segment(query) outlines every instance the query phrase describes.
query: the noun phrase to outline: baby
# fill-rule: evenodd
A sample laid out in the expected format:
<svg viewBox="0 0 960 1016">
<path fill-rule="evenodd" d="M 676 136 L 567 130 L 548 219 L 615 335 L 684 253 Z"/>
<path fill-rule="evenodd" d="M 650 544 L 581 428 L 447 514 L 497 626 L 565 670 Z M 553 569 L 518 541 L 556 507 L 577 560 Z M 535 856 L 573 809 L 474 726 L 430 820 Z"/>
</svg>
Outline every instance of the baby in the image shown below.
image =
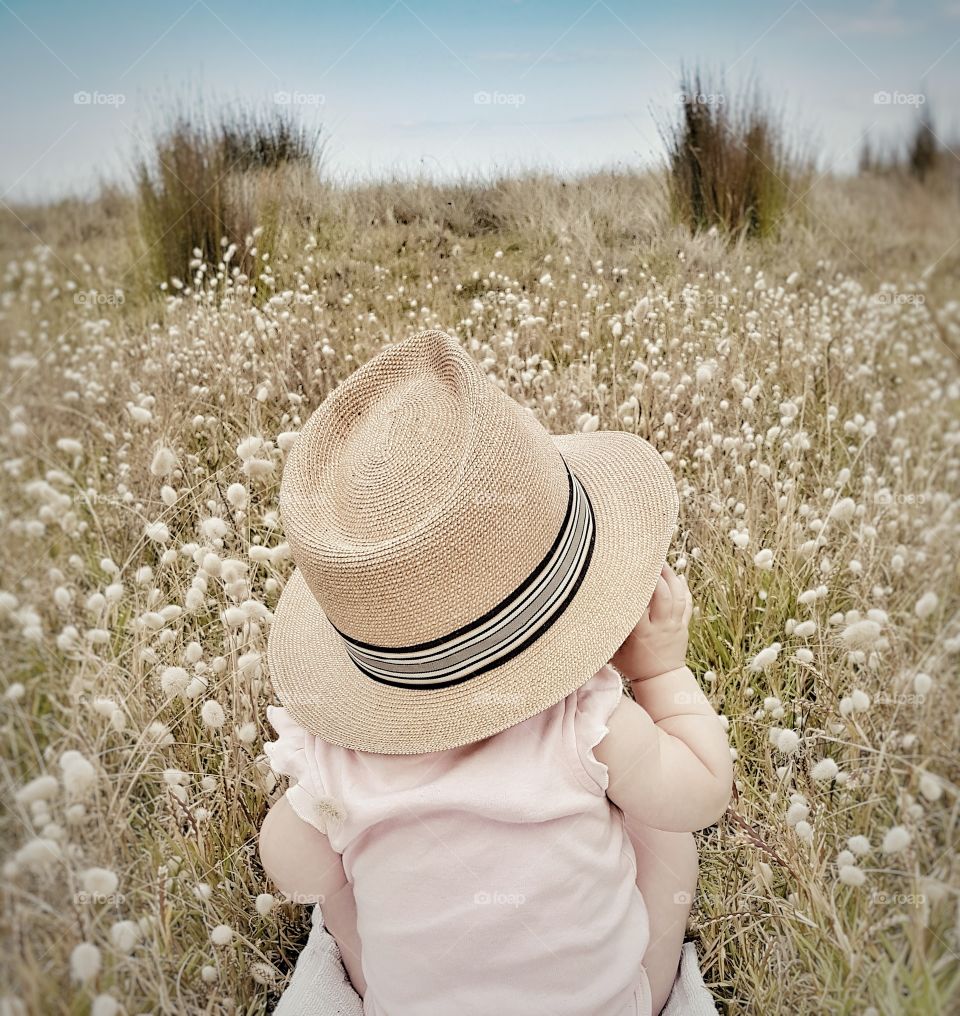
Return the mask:
<svg viewBox="0 0 960 1016">
<path fill-rule="evenodd" d="M 698 872 L 694 831 L 718 821 L 732 793 L 732 764 L 724 728 L 684 662 L 692 603 L 687 584 L 664 562 L 678 513 L 675 483 L 659 455 L 638 436 L 617 432 L 552 437 L 444 333 L 426 332 L 387 348 L 338 387 L 306 423 L 288 457 L 281 490 L 281 513 L 297 566 L 277 606 L 267 649 L 272 681 L 284 708 L 267 707 L 279 739 L 264 745 L 275 771 L 292 779 L 288 790 L 266 815 L 260 834 L 261 862 L 282 893 L 302 903 L 318 902 L 367 1016 L 441 1016 L 448 1013 L 621 1016 L 660 1013 L 673 985 Z"/>
</svg>

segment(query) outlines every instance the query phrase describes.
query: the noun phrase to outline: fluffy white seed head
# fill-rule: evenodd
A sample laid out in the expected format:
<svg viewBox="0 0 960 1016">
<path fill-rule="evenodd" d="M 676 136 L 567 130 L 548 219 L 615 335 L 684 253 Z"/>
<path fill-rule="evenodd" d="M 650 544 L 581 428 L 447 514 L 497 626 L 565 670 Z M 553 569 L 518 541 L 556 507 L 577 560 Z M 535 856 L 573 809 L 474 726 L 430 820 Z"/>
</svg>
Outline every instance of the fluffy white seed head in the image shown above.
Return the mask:
<svg viewBox="0 0 960 1016">
<path fill-rule="evenodd" d="M 241 655 L 238 659 L 237 664 L 237 670 L 240 675 L 248 679 L 252 679 L 260 676 L 261 670 L 261 654 L 258 652 L 250 652 Z"/>
<path fill-rule="evenodd" d="M 786 814 L 787 825 L 794 826 L 799 822 L 804 820 L 809 816 L 810 810 L 808 805 L 802 801 L 793 801 L 789 807 Z"/>
<path fill-rule="evenodd" d="M 18 803 L 27 805 L 54 797 L 59 792 L 59 784 L 55 777 L 48 775 L 44 775 L 35 778 L 16 791 L 15 798 Z"/>
<path fill-rule="evenodd" d="M 755 655 L 749 663 L 748 668 L 751 672 L 760 672 L 765 670 L 771 666 L 777 659 L 782 647 L 779 642 L 775 642 L 765 648 Z"/>
<path fill-rule="evenodd" d="M 853 518 L 856 512 L 856 503 L 852 498 L 846 497 L 836 503 L 830 511 L 830 518 L 840 521 L 848 521 Z"/>
<path fill-rule="evenodd" d="M 246 508 L 249 502 L 249 495 L 246 487 L 240 483 L 233 483 L 227 489 L 226 496 L 231 506 L 238 510 L 242 510 Z"/>
<path fill-rule="evenodd" d="M 863 650 L 871 649 L 877 642 L 881 635 L 881 625 L 875 621 L 868 619 L 862 619 L 849 624 L 841 633 L 841 637 L 846 647 L 854 650 L 858 649 Z"/>
<path fill-rule="evenodd" d="M 70 965 L 71 975 L 75 981 L 84 982 L 91 980 L 97 975 L 101 966 L 101 957 L 100 950 L 93 944 L 86 941 L 77 945 L 72 951 L 70 957 Z"/>
<path fill-rule="evenodd" d="M 176 453 L 169 446 L 161 445 L 156 450 L 150 465 L 150 472 L 157 477 L 165 477 L 171 474 L 176 467 L 177 459 Z"/>
<path fill-rule="evenodd" d="M 97 780 L 96 770 L 92 763 L 77 750 L 68 750 L 62 754 L 60 761 L 61 773 L 61 781 L 68 798 L 74 798 L 84 796 L 93 788 Z"/>
<path fill-rule="evenodd" d="M 146 524 L 144 528 L 144 533 L 148 540 L 162 544 L 167 543 L 170 539 L 171 535 L 168 526 L 163 521 L 154 521 Z"/>
<path fill-rule="evenodd" d="M 777 734 L 776 743 L 777 750 L 784 754 L 789 755 L 793 754 L 800 746 L 801 740 L 797 732 L 791 729 L 783 729 Z"/>
<path fill-rule="evenodd" d="M 177 666 L 166 667 L 161 673 L 160 678 L 161 689 L 166 698 L 172 698 L 183 693 L 190 681 L 190 675 L 185 668 Z"/>
<path fill-rule="evenodd" d="M 911 841 L 911 835 L 907 829 L 902 825 L 898 825 L 890 828 L 886 833 L 882 842 L 881 849 L 884 854 L 893 854 L 901 852 L 906 849 Z"/>
<path fill-rule="evenodd" d="M 125 954 L 132 952 L 141 937 L 141 931 L 139 925 L 131 920 L 122 920 L 114 923 L 110 930 L 110 937 L 113 947 L 119 952 Z"/>
<path fill-rule="evenodd" d="M 255 908 L 258 914 L 262 916 L 266 916 L 272 911 L 276 904 L 276 898 L 270 893 L 260 893 L 255 900 Z"/>
<path fill-rule="evenodd" d="M 934 613 L 939 603 L 939 597 L 934 591 L 926 591 L 915 604 L 914 611 L 917 617 L 921 619 L 925 619 Z"/>
<path fill-rule="evenodd" d="M 22 866 L 37 872 L 43 872 L 52 869 L 62 857 L 62 851 L 56 840 L 46 837 L 36 837 L 30 840 L 17 850 L 14 856 L 14 862 L 17 867 Z"/>
<path fill-rule="evenodd" d="M 919 785 L 919 790 L 923 797 L 930 801 L 937 801 L 942 795 L 943 790 L 941 780 L 933 773 L 926 771 L 921 774 Z"/>
<path fill-rule="evenodd" d="M 841 882 L 849 886 L 855 887 L 859 887 L 864 885 L 866 881 L 866 874 L 859 868 L 852 864 L 848 864 L 839 868 L 838 876 Z"/>
<path fill-rule="evenodd" d="M 839 772 L 839 768 L 836 762 L 830 757 L 826 757 L 817 762 L 811 770 L 810 774 L 813 779 L 819 782 L 828 782 L 836 779 Z"/>
<path fill-rule="evenodd" d="M 116 891 L 119 884 L 118 876 L 111 870 L 101 867 L 91 867 L 80 873 L 80 880 L 84 890 L 94 897 L 105 897 L 113 895 Z"/>
<path fill-rule="evenodd" d="M 90 1011 L 90 1016 L 117 1016 L 121 1011 L 121 1005 L 115 997 L 107 993 L 103 993 L 98 995 L 92 1000 Z"/>
<path fill-rule="evenodd" d="M 225 721 L 225 713 L 220 703 L 212 699 L 205 701 L 201 709 L 201 717 L 203 724 L 209 728 L 216 729 L 222 727 Z"/>
<path fill-rule="evenodd" d="M 921 672 L 916 674 L 913 681 L 914 691 L 921 696 L 925 696 L 933 689 L 933 680 L 930 675 Z"/>
<path fill-rule="evenodd" d="M 773 569 L 774 561 L 774 555 L 772 550 L 766 548 L 759 551 L 753 558 L 754 565 L 759 569 L 768 571 Z"/>
</svg>

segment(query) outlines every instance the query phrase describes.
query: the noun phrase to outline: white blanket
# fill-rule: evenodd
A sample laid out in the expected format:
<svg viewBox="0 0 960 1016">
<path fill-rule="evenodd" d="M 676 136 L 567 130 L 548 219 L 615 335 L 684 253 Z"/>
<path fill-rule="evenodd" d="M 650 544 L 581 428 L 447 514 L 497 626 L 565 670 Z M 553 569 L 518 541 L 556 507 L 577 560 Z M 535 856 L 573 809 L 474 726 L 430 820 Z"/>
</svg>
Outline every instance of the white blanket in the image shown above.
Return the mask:
<svg viewBox="0 0 960 1016">
<path fill-rule="evenodd" d="M 320 906 L 315 906 L 312 917 L 313 927 L 307 943 L 297 962 L 293 975 L 274 1012 L 274 1016 L 363 1016 L 363 1004 L 347 978 L 335 940 L 324 928 Z M 699 967 L 695 943 L 684 942 L 680 966 L 674 988 L 660 1016 L 717 1016 L 716 1006 L 704 983 Z"/>
</svg>

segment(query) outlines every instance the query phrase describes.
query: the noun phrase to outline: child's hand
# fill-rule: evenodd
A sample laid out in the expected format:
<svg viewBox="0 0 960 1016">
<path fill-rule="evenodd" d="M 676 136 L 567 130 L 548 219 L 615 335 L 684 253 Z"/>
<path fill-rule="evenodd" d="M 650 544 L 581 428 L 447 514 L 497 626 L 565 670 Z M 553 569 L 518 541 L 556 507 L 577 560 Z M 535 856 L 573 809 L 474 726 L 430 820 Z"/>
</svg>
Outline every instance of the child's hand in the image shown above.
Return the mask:
<svg viewBox="0 0 960 1016">
<path fill-rule="evenodd" d="M 688 626 L 692 612 L 692 598 L 685 579 L 679 578 L 669 566 L 665 564 L 646 612 L 611 660 L 613 666 L 631 681 L 643 680 L 684 667 L 688 638 Z"/>
</svg>

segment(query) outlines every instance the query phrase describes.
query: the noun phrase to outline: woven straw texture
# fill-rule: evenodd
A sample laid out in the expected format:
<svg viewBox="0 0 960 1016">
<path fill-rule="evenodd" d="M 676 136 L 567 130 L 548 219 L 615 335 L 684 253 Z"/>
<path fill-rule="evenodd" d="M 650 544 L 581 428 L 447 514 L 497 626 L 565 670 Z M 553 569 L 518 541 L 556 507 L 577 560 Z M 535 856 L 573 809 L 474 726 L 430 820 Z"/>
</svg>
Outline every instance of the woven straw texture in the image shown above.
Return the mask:
<svg viewBox="0 0 960 1016">
<path fill-rule="evenodd" d="M 278 603 L 268 642 L 268 662 L 277 697 L 304 728 L 327 741 L 354 749 L 399 754 L 441 750 L 478 741 L 551 706 L 584 683 L 613 655 L 650 601 L 676 522 L 678 502 L 674 479 L 659 454 L 639 436 L 617 432 L 552 437 L 531 413 L 503 393 L 459 344 L 442 332 L 429 330 L 386 348 L 337 387 L 307 421 L 287 457 L 280 493 L 281 516 L 297 567 Z M 594 551 L 582 582 L 562 615 L 533 643 L 500 666 L 453 686 L 428 689 L 394 688 L 371 679 L 354 665 L 336 628 L 356 641 L 397 648 L 440 638 L 483 615 L 518 587 L 552 547 L 567 508 L 568 482 L 564 461 L 584 486 L 592 504 L 596 528 Z"/>
</svg>

